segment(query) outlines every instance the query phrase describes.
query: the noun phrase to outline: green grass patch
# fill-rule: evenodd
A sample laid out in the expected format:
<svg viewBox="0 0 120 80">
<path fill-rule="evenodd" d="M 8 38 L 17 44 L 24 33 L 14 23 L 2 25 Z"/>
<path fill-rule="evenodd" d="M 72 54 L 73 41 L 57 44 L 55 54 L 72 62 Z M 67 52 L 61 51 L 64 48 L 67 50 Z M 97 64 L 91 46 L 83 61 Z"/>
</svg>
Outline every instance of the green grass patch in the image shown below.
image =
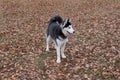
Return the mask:
<svg viewBox="0 0 120 80">
<path fill-rule="evenodd" d="M 44 60 L 48 57 L 52 57 L 55 56 L 55 53 L 50 53 L 52 52 L 49 53 L 40 55 L 39 57 L 35 58 L 34 62 L 35 66 L 36 69 L 41 68 L 42 70 L 45 66 Z"/>
</svg>

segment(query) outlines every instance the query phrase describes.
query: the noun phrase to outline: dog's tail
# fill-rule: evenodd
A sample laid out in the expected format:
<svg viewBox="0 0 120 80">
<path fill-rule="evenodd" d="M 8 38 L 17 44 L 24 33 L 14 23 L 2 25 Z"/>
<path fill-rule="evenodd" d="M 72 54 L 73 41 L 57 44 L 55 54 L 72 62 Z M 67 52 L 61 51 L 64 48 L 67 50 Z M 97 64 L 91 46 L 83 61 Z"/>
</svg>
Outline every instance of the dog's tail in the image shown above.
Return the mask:
<svg viewBox="0 0 120 80">
<path fill-rule="evenodd" d="M 61 24 L 63 21 L 62 17 L 58 15 L 53 16 L 50 20 L 49 23 L 50 24 L 54 22 L 58 22 L 57 23 Z"/>
</svg>

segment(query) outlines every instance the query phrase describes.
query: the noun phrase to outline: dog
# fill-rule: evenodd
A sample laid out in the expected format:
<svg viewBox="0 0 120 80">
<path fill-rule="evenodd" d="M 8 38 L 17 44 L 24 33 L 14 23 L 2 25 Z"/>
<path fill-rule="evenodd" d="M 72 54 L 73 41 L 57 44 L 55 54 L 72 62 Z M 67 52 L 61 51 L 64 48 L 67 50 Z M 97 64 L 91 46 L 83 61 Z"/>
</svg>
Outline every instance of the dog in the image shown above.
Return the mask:
<svg viewBox="0 0 120 80">
<path fill-rule="evenodd" d="M 61 61 L 61 57 L 63 58 L 67 58 L 66 57 L 64 53 L 65 46 L 67 41 L 68 43 L 68 36 L 69 36 L 74 33 L 75 33 L 75 31 L 72 27 L 72 24 L 70 19 L 67 19 L 63 20 L 61 16 L 57 15 L 56 15 L 52 17 L 49 22 L 46 32 L 46 51 L 49 51 L 49 41 L 52 40 L 54 41 L 52 42 L 54 42 L 57 54 L 57 61 L 55 62 L 60 63 Z"/>
</svg>

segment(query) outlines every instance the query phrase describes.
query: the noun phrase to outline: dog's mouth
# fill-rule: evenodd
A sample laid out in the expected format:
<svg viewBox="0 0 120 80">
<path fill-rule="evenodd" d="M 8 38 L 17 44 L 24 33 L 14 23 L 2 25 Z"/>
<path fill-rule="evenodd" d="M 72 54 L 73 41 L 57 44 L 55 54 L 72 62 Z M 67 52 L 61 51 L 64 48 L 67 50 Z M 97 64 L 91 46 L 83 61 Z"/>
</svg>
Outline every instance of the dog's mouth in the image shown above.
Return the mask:
<svg viewBox="0 0 120 80">
<path fill-rule="evenodd" d="M 68 35 L 72 36 L 73 33 L 71 33 L 68 31 L 67 30 Z"/>
</svg>

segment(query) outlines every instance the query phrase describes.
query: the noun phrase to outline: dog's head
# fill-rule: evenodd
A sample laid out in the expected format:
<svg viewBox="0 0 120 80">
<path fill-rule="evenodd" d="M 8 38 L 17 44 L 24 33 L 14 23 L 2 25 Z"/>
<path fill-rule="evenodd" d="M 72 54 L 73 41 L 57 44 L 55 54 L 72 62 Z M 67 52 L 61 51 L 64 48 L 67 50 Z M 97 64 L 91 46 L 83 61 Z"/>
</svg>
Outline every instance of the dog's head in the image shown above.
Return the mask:
<svg viewBox="0 0 120 80">
<path fill-rule="evenodd" d="M 63 21 L 62 29 L 63 33 L 67 36 L 71 35 L 71 34 L 75 33 L 75 31 L 72 27 L 72 24 L 70 19 L 65 19 L 64 23 Z"/>
</svg>

